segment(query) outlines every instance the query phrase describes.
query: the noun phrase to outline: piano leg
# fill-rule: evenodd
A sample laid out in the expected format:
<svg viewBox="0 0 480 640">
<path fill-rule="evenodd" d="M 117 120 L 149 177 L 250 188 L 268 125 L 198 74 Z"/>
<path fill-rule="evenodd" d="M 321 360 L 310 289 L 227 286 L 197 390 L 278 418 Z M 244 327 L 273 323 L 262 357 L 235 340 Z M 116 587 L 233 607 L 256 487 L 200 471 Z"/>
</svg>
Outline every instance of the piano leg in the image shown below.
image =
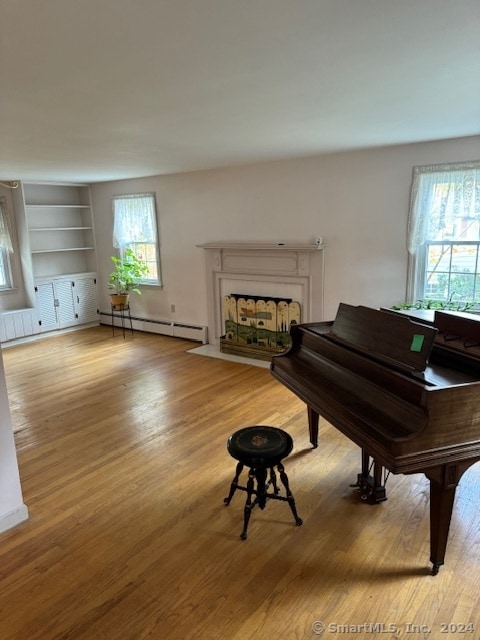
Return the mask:
<svg viewBox="0 0 480 640">
<path fill-rule="evenodd" d="M 430 478 L 430 560 L 432 563 L 432 575 L 437 575 L 440 567 L 444 562 L 445 555 L 456 489 L 456 485 L 452 487 L 445 487 Z"/>
<path fill-rule="evenodd" d="M 318 436 L 319 418 L 319 414 L 311 407 L 307 405 L 307 409 L 309 429 L 309 433 L 310 441 L 314 449 L 318 447 Z"/>
<path fill-rule="evenodd" d="M 432 575 L 436 575 L 444 561 L 456 489 L 463 474 L 467 469 L 479 460 L 479 458 L 471 459 L 443 465 L 424 471 L 430 482 L 430 560 L 433 564 Z"/>
</svg>

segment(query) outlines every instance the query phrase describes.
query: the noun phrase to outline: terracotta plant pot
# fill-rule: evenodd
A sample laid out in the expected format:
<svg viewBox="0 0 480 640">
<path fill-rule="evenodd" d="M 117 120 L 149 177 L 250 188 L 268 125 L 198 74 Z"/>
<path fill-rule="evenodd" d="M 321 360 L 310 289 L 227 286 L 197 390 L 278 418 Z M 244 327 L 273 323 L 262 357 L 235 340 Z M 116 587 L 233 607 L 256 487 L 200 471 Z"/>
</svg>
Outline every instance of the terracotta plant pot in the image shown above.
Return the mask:
<svg viewBox="0 0 480 640">
<path fill-rule="evenodd" d="M 112 310 L 117 311 L 125 310 L 128 304 L 129 300 L 129 294 L 110 294 Z"/>
</svg>

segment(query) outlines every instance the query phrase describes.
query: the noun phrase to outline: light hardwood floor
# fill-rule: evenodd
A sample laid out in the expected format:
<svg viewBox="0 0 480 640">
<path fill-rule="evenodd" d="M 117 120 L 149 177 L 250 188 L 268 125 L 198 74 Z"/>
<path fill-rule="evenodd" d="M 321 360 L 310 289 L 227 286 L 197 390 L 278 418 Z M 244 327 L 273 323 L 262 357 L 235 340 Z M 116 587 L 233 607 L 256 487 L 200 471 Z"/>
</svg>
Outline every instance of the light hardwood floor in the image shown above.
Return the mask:
<svg viewBox="0 0 480 640">
<path fill-rule="evenodd" d="M 310 449 L 304 405 L 265 369 L 191 354 L 196 343 L 149 334 L 113 338 L 108 327 L 96 327 L 3 349 L 4 359 L 24 497 L 30 520 L 0 536 L 0 640 L 234 640 L 305 639 L 319 637 L 318 620 L 327 626 L 321 638 L 480 638 L 480 535 L 479 488 L 480 464 L 468 470 L 458 490 L 445 565 L 436 577 L 429 576 L 428 485 L 423 476 L 391 476 L 387 485 L 389 500 L 375 507 L 362 503 L 349 484 L 355 480 L 361 458 L 356 447 L 324 421 L 320 426 L 320 448 Z M 247 541 L 240 541 L 245 493 L 237 493 L 229 507 L 222 505 L 236 466 L 225 449 L 228 436 L 239 427 L 265 423 L 289 430 L 296 445 L 285 464 L 303 526 L 297 528 L 286 503 L 270 501 L 264 511 L 253 510 Z M 461 625 L 473 624 L 474 633 L 460 633 Z M 371 626 L 384 624 L 385 634 Z"/>
</svg>

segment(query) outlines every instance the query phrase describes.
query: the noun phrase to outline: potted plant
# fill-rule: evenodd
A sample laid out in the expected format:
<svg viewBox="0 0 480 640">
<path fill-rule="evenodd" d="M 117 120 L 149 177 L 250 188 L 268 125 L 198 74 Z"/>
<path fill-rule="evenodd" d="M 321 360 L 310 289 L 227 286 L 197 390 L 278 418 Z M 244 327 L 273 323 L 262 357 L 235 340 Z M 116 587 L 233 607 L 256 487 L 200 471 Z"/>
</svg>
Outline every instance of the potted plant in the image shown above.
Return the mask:
<svg viewBox="0 0 480 640">
<path fill-rule="evenodd" d="M 453 301 L 453 293 L 447 301 L 428 299 L 420 299 L 413 303 L 406 303 L 406 302 L 390 307 L 394 310 L 441 310 L 462 312 L 477 313 L 479 303 L 475 301 Z"/>
<path fill-rule="evenodd" d="M 108 283 L 109 289 L 114 290 L 110 295 L 112 306 L 114 310 L 123 310 L 128 303 L 130 292 L 141 294 L 138 284 L 148 273 L 148 267 L 146 263 L 137 257 L 133 250 L 127 249 L 124 253 L 122 259 L 111 255 L 111 259 L 114 265 L 114 270 L 110 273 Z"/>
</svg>

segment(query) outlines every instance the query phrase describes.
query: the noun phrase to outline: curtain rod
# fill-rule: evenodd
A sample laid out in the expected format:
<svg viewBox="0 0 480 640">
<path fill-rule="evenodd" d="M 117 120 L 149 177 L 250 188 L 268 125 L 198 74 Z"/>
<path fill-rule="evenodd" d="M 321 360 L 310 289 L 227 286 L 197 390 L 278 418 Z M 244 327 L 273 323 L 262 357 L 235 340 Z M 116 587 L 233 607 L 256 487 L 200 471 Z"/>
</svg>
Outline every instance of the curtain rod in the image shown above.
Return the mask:
<svg viewBox="0 0 480 640">
<path fill-rule="evenodd" d="M 0 186 L 11 189 L 15 189 L 19 187 L 19 181 L 15 181 L 7 182 L 0 181 Z"/>
</svg>

